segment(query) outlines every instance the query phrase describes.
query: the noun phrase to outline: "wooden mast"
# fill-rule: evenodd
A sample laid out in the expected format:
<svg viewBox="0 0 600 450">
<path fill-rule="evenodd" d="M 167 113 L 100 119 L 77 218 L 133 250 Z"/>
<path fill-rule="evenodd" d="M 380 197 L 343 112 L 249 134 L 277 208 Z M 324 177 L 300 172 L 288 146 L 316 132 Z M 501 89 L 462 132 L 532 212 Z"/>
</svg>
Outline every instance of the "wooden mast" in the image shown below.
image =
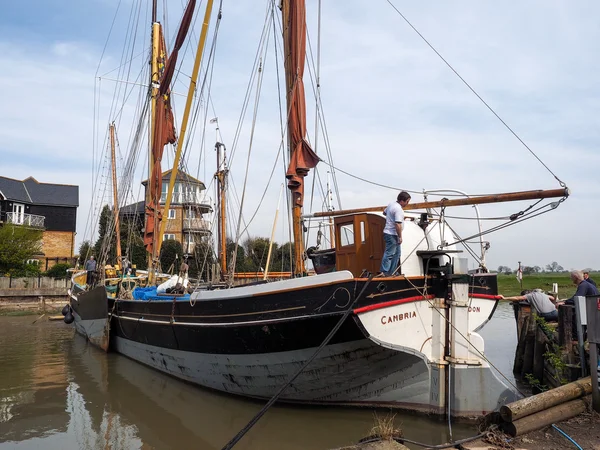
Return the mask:
<svg viewBox="0 0 600 450">
<path fill-rule="evenodd" d="M 437 201 L 415 203 L 411 203 L 402 209 L 406 210 L 412 210 L 441 207 L 470 205 L 529 200 L 551 198 L 567 197 L 571 194 L 568 188 L 562 188 L 551 190 L 537 190 L 498 194 L 475 197 L 454 199 L 450 200 L 444 199 Z M 303 217 L 327 217 L 369 212 L 380 212 L 384 210 L 385 206 L 370 207 L 344 210 L 318 212 L 308 215 Z"/>
<path fill-rule="evenodd" d="M 153 0 L 152 5 L 152 26 L 151 41 L 152 47 L 150 63 L 151 68 L 150 77 L 150 104 L 151 108 L 150 121 L 150 128 L 148 156 L 148 183 L 146 187 L 145 200 L 145 205 L 149 205 L 151 193 L 150 185 L 154 168 L 153 152 L 155 135 L 156 113 L 156 108 L 158 91 L 159 73 L 159 66 L 158 64 L 160 47 L 161 25 L 157 21 L 157 0 Z M 153 251 L 147 254 L 148 262 L 148 283 L 154 283 L 154 268 L 155 254 L 154 249 L 156 245 L 152 244 Z M 158 215 L 154 211 L 154 221 L 158 221 Z"/>
<path fill-rule="evenodd" d="M 293 270 L 297 276 L 305 274 L 302 214 L 304 191 L 304 179 L 310 170 L 316 166 L 319 160 L 306 139 L 306 105 L 303 78 L 306 54 L 306 33 L 305 0 L 282 0 L 282 21 L 284 49 L 284 62 L 286 78 L 287 121 L 289 153 L 290 157 L 289 164 L 286 174 L 291 195 L 293 235 L 294 243 L 294 265 Z"/>
<path fill-rule="evenodd" d="M 119 210 L 117 183 L 116 161 L 115 140 L 115 127 L 114 122 L 110 124 L 110 136 L 111 158 L 112 174 L 113 196 L 113 210 L 115 223 L 116 245 L 116 255 L 117 263 L 121 264 L 121 258 L 122 254 L 121 249 L 120 233 Z"/>
<path fill-rule="evenodd" d="M 286 85 L 286 98 L 287 110 L 289 111 L 291 106 L 291 96 L 294 83 L 295 73 L 291 59 L 291 53 L 290 49 L 291 45 L 290 14 L 290 0 L 282 0 L 282 25 L 283 35 L 284 61 Z M 294 264 L 292 268 L 292 273 L 301 274 L 305 272 L 304 263 L 302 256 L 304 252 L 303 237 L 301 226 L 302 207 L 299 206 L 292 202 L 292 221 L 294 253 Z M 290 132 L 288 132 L 288 150 L 291 155 L 294 150 Z M 290 127 L 289 112 L 287 115 L 288 130 Z"/>
<path fill-rule="evenodd" d="M 225 153 L 223 143 L 217 142 L 215 146 L 217 153 L 217 171 L 215 175 L 217 182 L 218 196 L 217 196 L 219 212 L 218 220 L 219 230 L 218 255 L 219 253 L 221 279 L 223 280 L 227 273 L 226 254 L 227 253 L 226 246 L 226 180 L 228 169 L 227 171 Z M 223 153 L 221 156 L 221 149 L 223 146 Z"/>
<path fill-rule="evenodd" d="M 177 143 L 177 147 L 170 178 L 166 200 L 162 216 L 167 218 L 167 213 L 169 209 L 176 179 L 185 137 L 186 137 L 187 125 L 196 89 L 197 81 L 208 29 L 213 4 L 213 0 L 208 0 L 203 22 L 195 60 L 193 68 L 183 116 L 181 128 Z M 160 232 L 156 239 L 157 241 L 157 254 L 159 254 L 166 226 L 166 220 L 162 220 L 160 224 Z"/>
</svg>

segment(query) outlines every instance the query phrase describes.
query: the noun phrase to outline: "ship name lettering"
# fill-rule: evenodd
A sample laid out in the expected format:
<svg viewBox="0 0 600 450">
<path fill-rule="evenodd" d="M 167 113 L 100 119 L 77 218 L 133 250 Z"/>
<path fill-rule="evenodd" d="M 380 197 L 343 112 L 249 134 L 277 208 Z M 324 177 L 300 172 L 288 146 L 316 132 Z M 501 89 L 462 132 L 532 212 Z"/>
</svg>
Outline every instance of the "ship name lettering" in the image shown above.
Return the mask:
<svg viewBox="0 0 600 450">
<path fill-rule="evenodd" d="M 416 311 L 411 311 L 413 312 L 409 312 L 397 314 L 389 316 L 385 315 L 381 317 L 381 322 L 383 325 L 388 324 L 394 322 L 402 321 L 408 319 L 416 318 Z"/>
<path fill-rule="evenodd" d="M 468 312 L 481 312 L 480 309 L 480 307 L 469 307 L 468 310 Z"/>
</svg>

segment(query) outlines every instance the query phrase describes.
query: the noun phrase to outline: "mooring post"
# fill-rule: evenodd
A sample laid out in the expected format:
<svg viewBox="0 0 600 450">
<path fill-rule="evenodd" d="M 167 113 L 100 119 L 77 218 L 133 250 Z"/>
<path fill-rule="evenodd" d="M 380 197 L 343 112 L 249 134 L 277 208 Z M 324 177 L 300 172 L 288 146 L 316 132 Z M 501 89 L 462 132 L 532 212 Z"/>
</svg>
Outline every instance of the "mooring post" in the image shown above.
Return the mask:
<svg viewBox="0 0 600 450">
<path fill-rule="evenodd" d="M 592 383 L 592 402 L 593 408 L 596 412 L 600 412 L 600 372 L 599 357 L 598 353 L 600 346 L 600 296 L 586 297 L 586 306 L 588 329 L 588 338 L 590 345 L 590 368 Z"/>
<path fill-rule="evenodd" d="M 447 327 L 447 309 L 444 298 L 435 298 L 432 302 L 433 307 L 430 308 L 432 316 L 431 358 L 430 367 L 430 412 L 436 414 L 443 414 L 446 410 L 447 404 L 448 392 L 446 388 L 448 372 L 448 362 L 445 358 Z"/>
<path fill-rule="evenodd" d="M 586 360 L 585 355 L 585 339 L 583 327 L 585 325 L 587 325 L 586 302 L 586 298 L 581 296 L 577 296 L 573 298 L 575 307 L 578 339 L 579 355 L 580 362 L 581 366 L 581 376 L 583 377 L 587 376 Z M 593 367 L 589 368 L 593 370 Z"/>
</svg>

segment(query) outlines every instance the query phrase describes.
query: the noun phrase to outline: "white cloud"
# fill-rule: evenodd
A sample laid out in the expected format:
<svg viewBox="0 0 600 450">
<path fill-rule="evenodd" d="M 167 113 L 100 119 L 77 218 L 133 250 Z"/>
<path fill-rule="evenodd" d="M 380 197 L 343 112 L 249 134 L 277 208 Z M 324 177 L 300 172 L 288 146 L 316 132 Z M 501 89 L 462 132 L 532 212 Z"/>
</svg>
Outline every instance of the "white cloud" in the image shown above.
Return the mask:
<svg viewBox="0 0 600 450">
<path fill-rule="evenodd" d="M 600 5 L 590 2 L 570 6 L 540 2 L 502 4 L 442 2 L 430 8 L 408 2 L 393 2 L 465 78 L 549 166 L 567 183 L 574 193 L 557 211 L 486 237 L 493 243 L 488 258 L 489 266 L 512 265 L 519 259 L 530 265 L 544 265 L 554 260 L 566 267 L 600 267 L 596 224 L 600 218 L 594 203 L 600 194 L 600 183 L 595 174 L 600 163 L 598 122 L 600 103 L 594 73 L 598 73 L 597 46 L 600 36 L 595 21 Z M 473 95 L 385 2 L 323 2 L 321 70 L 322 97 L 334 164 L 344 170 L 382 184 L 414 189 L 447 187 L 478 193 L 559 187 L 555 180 Z M 0 109 L 1 174 L 21 178 L 32 175 L 41 181 L 74 183 L 81 186 L 78 241 L 82 240 L 92 192 L 91 185 L 94 80 L 101 42 L 86 42 L 86 35 L 67 41 L 48 38 L 48 53 L 0 41 L 0 82 L 5 88 L 4 108 Z M 211 93 L 215 111 L 209 110 L 208 117 L 217 116 L 229 153 L 265 14 L 264 4 L 241 2 L 224 8 Z M 245 214 L 249 218 L 259 202 L 281 140 L 273 51 L 264 60 L 265 77 L 254 141 Z M 387 203 L 396 193 L 369 185 L 337 173 L 344 208 Z M 105 121 L 112 102 L 109 94 L 119 73 L 109 72 L 120 65 L 121 51 L 109 46 L 99 74 L 103 75 L 100 114 Z M 278 195 L 283 167 L 279 167 L 250 233 L 268 236 Z M 248 143 L 252 102 L 232 166 L 237 193 L 241 193 Z M 209 185 L 214 169 L 214 126 L 208 126 L 201 175 Z M 483 216 L 503 216 L 517 211 L 528 204 L 481 206 Z M 304 79 L 307 93 L 309 135 L 314 137 L 314 99 L 308 67 Z M 119 133 L 122 153 L 128 147 L 131 106 L 120 115 Z M 316 52 L 316 1 L 308 2 L 311 45 Z M 198 128 L 190 161 L 191 173 L 196 174 L 201 132 Z M 135 58 L 130 78 L 136 78 L 144 53 L 129 51 Z M 96 152 L 101 152 L 106 122 L 100 122 Z M 182 93 L 188 78 L 182 75 L 175 90 Z M 320 131 L 319 153 L 329 161 Z M 461 223 L 457 226 L 468 235 L 473 226 Z M 170 32 L 174 34 L 177 18 L 171 16 Z M 181 116 L 183 100 L 178 99 L 177 116 Z M 324 181 L 327 168 L 324 164 L 319 170 Z M 315 198 L 314 209 L 320 208 L 322 198 Z M 456 215 L 473 214 L 466 208 Z M 189 75 L 191 62 L 182 71 Z M 309 176 L 306 191 L 313 185 Z"/>
</svg>

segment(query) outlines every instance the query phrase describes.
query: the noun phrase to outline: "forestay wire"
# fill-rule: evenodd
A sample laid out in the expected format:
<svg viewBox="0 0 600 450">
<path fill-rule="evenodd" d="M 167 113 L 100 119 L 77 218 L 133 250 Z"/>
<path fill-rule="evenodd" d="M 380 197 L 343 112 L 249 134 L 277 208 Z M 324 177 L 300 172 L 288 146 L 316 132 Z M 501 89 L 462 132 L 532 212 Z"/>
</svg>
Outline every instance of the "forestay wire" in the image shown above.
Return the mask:
<svg viewBox="0 0 600 450">
<path fill-rule="evenodd" d="M 391 0 L 386 0 L 387 2 L 415 32 L 447 66 L 465 85 L 487 108 L 507 129 L 538 161 L 559 183 L 561 187 L 566 187 L 566 185 L 538 156 L 524 141 L 499 115 L 475 90 L 457 71 L 438 51 L 416 28 L 398 9 L 392 2 Z"/>
</svg>

